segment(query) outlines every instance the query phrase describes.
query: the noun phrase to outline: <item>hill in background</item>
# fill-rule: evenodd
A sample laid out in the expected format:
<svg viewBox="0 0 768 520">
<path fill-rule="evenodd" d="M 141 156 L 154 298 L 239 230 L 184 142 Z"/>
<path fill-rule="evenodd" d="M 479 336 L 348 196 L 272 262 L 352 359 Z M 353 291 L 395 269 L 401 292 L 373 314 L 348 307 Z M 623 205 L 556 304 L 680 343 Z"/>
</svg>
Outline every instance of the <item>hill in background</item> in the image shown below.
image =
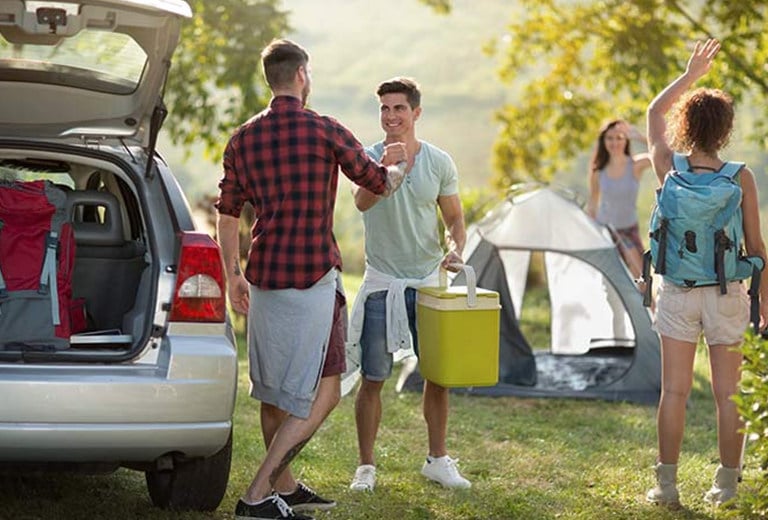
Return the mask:
<svg viewBox="0 0 768 520">
<path fill-rule="evenodd" d="M 463 187 L 486 187 L 490 178 L 492 146 L 496 135 L 493 112 L 506 101 L 509 93 L 496 77 L 496 61 L 483 53 L 482 48 L 492 37 L 500 37 L 513 11 L 508 2 L 480 2 L 469 0 L 454 0 L 451 15 L 441 16 L 417 0 L 283 0 L 283 8 L 291 12 L 289 20 L 295 31 L 287 36 L 308 48 L 312 61 L 313 89 L 309 102 L 312 109 L 335 117 L 351 129 L 365 145 L 382 138 L 375 89 L 381 81 L 400 75 L 411 76 L 420 83 L 423 93 L 423 112 L 417 126 L 417 135 L 449 152 L 457 163 Z M 186 161 L 180 150 L 172 150 L 166 138 L 159 144 L 192 200 L 215 192 L 220 167 L 196 152 Z"/>
</svg>

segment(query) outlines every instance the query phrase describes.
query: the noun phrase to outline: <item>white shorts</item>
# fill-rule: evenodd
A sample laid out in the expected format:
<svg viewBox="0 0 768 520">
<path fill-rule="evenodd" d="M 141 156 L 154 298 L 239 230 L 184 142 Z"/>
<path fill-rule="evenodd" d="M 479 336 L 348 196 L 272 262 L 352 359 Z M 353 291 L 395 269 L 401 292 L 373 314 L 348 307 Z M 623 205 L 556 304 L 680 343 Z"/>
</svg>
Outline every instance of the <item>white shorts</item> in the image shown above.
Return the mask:
<svg viewBox="0 0 768 520">
<path fill-rule="evenodd" d="M 679 286 L 663 281 L 657 295 L 656 316 L 657 331 L 662 335 L 678 340 L 696 343 L 703 332 L 706 341 L 709 346 L 720 345 L 735 345 L 741 343 L 749 323 L 750 306 L 746 283 L 736 281 L 727 283 L 727 294 L 720 294 L 720 286 L 711 286 L 691 288 Z"/>
</svg>

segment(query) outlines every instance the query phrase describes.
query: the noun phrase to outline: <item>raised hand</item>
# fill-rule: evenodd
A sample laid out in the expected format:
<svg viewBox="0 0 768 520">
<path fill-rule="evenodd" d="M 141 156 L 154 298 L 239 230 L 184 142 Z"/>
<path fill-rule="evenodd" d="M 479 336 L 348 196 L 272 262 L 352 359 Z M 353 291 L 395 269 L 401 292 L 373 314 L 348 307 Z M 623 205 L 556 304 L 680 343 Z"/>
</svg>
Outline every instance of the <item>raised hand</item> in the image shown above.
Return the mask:
<svg viewBox="0 0 768 520">
<path fill-rule="evenodd" d="M 688 62 L 686 70 L 688 74 L 692 75 L 697 79 L 705 75 L 710 69 L 714 58 L 720 49 L 720 42 L 716 39 L 712 38 L 703 43 L 699 41 L 696 42 L 693 52 Z"/>
<path fill-rule="evenodd" d="M 407 162 L 407 153 L 405 143 L 400 142 L 385 144 L 381 162 L 383 165 L 388 166 L 403 162 Z"/>
</svg>

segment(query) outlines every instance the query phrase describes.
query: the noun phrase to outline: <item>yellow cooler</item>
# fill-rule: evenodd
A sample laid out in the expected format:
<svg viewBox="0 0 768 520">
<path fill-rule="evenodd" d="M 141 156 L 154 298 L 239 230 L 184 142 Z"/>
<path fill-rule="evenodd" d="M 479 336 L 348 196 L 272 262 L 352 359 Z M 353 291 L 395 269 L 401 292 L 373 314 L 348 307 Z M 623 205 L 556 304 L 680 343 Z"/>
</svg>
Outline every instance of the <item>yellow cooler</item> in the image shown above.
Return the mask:
<svg viewBox="0 0 768 520">
<path fill-rule="evenodd" d="M 476 287 L 475 273 L 471 266 L 463 266 L 468 285 L 447 287 L 447 277 L 445 271 L 440 271 L 440 287 L 423 287 L 418 289 L 416 312 L 420 373 L 426 379 L 446 387 L 492 386 L 498 382 L 499 348 L 499 315 L 500 311 L 499 296 L 497 292 Z"/>
</svg>

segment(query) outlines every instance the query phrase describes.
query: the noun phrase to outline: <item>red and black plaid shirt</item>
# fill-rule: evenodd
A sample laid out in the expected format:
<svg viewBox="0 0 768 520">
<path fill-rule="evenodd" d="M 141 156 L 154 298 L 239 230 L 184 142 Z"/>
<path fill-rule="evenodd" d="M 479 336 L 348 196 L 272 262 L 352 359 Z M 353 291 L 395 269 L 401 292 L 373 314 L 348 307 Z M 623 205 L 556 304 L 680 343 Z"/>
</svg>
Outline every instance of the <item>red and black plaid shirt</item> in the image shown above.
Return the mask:
<svg viewBox="0 0 768 520">
<path fill-rule="evenodd" d="M 228 141 L 223 160 L 224 174 L 219 183 L 219 198 L 215 205 L 221 214 L 239 217 L 244 202 L 249 201 L 254 207 L 256 220 L 252 229 L 252 239 L 245 276 L 249 282 L 263 289 L 306 288 L 311 286 L 333 267 L 341 267 L 341 256 L 332 230 L 339 167 L 350 180 L 377 194 L 386 190 L 386 169 L 368 157 L 362 146 L 349 130 L 333 119 L 304 108 L 300 100 L 289 96 L 279 96 L 272 99 L 270 106 L 240 127 Z"/>
</svg>

